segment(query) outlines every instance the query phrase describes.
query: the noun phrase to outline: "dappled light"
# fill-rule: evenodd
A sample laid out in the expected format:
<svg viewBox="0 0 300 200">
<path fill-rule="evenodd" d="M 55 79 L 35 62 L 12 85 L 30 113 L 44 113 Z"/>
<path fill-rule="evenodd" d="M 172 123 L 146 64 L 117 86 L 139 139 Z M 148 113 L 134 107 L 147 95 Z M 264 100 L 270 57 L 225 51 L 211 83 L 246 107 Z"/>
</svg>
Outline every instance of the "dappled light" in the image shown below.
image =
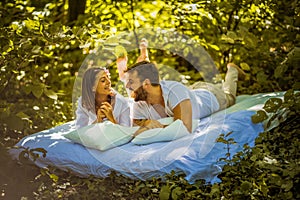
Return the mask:
<svg viewBox="0 0 300 200">
<path fill-rule="evenodd" d="M 0 4 L 0 77 L 0 199 L 186 199 L 300 199 L 299 186 L 299 152 L 300 74 L 299 70 L 300 46 L 299 36 L 300 19 L 299 14 L 300 6 L 298 0 L 284 0 L 252 1 L 248 0 L 200 1 L 196 2 L 171 0 L 167 1 L 112 1 L 84 0 L 24 1 L 2 0 Z M 124 84 L 120 80 L 117 64 L 117 46 L 128 59 L 128 65 L 134 64 L 140 56 L 139 43 L 143 37 L 149 41 L 149 60 L 156 63 L 162 80 L 173 80 L 188 86 L 200 81 L 222 85 L 228 63 L 235 63 L 245 72 L 243 80 L 237 83 L 237 97 L 234 105 L 201 120 L 193 134 L 162 142 L 138 145 L 131 142 L 108 151 L 99 152 L 67 139 L 64 135 L 75 129 L 74 122 L 76 115 L 77 101 L 82 93 L 82 75 L 88 67 L 105 67 L 110 73 L 111 87 L 121 95 L 128 97 Z M 192 163 L 200 169 L 195 170 L 186 163 Z M 241 115 L 235 118 L 230 116 L 240 111 Z M 59 149 L 57 155 L 48 149 Z M 61 168 L 53 165 L 54 161 L 61 164 Z M 80 166 L 74 167 L 74 160 L 78 161 Z M 24 146 L 16 147 L 17 142 Z"/>
</svg>

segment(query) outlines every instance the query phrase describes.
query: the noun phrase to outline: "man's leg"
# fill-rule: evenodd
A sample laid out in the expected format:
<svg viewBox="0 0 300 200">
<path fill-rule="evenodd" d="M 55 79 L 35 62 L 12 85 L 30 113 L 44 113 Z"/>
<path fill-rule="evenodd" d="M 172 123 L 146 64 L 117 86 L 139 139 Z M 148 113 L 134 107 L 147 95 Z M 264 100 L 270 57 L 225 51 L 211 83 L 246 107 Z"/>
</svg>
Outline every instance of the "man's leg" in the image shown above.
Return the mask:
<svg viewBox="0 0 300 200">
<path fill-rule="evenodd" d="M 242 81 L 245 77 L 245 72 L 240 68 L 236 65 L 232 63 L 229 63 L 227 66 L 228 69 L 225 78 L 225 80 L 223 84 L 223 90 L 226 96 L 227 102 L 226 108 L 227 107 L 229 107 L 235 104 L 237 88 L 237 82 L 240 78 Z"/>
<path fill-rule="evenodd" d="M 231 106 L 235 103 L 237 88 L 237 83 L 238 79 L 242 79 L 241 80 L 245 78 L 245 72 L 233 63 L 229 63 L 227 66 L 228 69 L 226 74 L 224 83 L 222 84 L 213 84 L 205 82 L 196 82 L 188 88 L 193 89 L 197 89 L 202 88 L 200 89 L 205 89 L 213 93 L 217 99 L 220 107 L 219 110 L 222 110 L 227 108 Z"/>
</svg>

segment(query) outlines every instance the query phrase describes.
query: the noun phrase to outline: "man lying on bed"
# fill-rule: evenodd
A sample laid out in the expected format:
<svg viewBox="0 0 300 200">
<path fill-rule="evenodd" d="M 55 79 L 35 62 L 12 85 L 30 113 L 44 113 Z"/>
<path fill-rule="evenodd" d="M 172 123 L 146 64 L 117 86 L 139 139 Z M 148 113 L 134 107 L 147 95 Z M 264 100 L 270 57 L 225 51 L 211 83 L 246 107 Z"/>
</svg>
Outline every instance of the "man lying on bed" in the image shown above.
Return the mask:
<svg viewBox="0 0 300 200">
<path fill-rule="evenodd" d="M 131 97 L 134 98 L 135 102 L 133 106 L 132 114 L 133 122 L 142 127 L 134 134 L 137 135 L 146 130 L 156 128 L 161 128 L 165 126 L 156 120 L 167 117 L 174 117 L 174 121 L 178 119 L 182 120 L 187 129 L 191 133 L 192 131 L 192 119 L 199 119 L 210 115 L 213 113 L 226 108 L 234 104 L 235 102 L 238 78 L 245 78 L 245 72 L 233 63 L 229 63 L 227 66 L 228 70 L 226 74 L 225 81 L 222 89 L 212 84 L 198 82 L 189 88 L 178 82 L 174 81 L 160 81 L 158 70 L 154 63 L 145 61 L 134 64 L 125 70 L 123 78 L 126 87 L 130 92 Z"/>
</svg>

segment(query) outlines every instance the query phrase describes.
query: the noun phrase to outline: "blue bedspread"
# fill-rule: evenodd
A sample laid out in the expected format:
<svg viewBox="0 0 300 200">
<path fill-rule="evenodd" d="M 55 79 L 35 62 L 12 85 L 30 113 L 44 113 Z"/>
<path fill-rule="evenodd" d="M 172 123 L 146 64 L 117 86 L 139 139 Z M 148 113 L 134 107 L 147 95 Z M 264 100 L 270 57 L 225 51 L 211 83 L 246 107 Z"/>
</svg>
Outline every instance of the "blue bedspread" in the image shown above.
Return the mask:
<svg viewBox="0 0 300 200">
<path fill-rule="evenodd" d="M 260 109 L 265 101 L 271 97 L 281 97 L 284 93 L 271 93 L 240 97 L 238 103 L 232 107 L 206 118 L 202 119 L 195 133 L 171 142 L 166 142 L 154 143 L 140 146 L 130 143 L 105 151 L 90 149 L 66 139 L 63 135 L 74 129 L 74 122 L 70 122 L 57 127 L 28 136 L 19 141 L 16 146 L 35 148 L 44 148 L 47 152 L 46 157 L 41 156 L 34 163 L 40 167 L 45 167 L 49 165 L 55 166 L 63 170 L 69 170 L 76 174 L 83 176 L 93 175 L 97 177 L 107 177 L 113 170 L 130 178 L 145 180 L 155 177 L 161 177 L 173 170 L 176 172 L 186 174 L 186 179 L 191 183 L 198 179 L 204 179 L 208 182 L 214 183 L 220 181 L 217 177 L 225 163 L 218 160 L 225 157 L 227 152 L 225 144 L 216 142 L 216 138 L 223 133 L 233 132 L 229 137 L 234 139 L 237 143 L 231 146 L 230 151 L 232 155 L 243 149 L 243 145 L 247 143 L 250 146 L 254 146 L 254 142 L 259 133 L 263 131 L 263 124 L 253 124 L 250 117 L 255 113 L 254 110 Z M 19 154 L 22 149 L 11 149 L 10 153 L 13 158 L 18 159 Z"/>
</svg>

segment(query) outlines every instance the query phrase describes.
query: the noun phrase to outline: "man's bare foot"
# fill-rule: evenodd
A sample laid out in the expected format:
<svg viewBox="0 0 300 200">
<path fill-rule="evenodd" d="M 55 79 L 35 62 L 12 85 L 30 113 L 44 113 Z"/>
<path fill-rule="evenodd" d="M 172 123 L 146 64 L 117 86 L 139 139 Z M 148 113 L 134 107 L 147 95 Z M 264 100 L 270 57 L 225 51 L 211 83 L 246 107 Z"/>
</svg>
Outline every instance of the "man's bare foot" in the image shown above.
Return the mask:
<svg viewBox="0 0 300 200">
<path fill-rule="evenodd" d="M 235 64 L 233 63 L 228 63 L 227 66 L 228 70 L 230 66 L 231 67 L 235 67 L 233 68 L 237 69 L 238 73 L 238 79 L 241 80 L 245 80 L 246 74 L 242 69 Z"/>
</svg>

